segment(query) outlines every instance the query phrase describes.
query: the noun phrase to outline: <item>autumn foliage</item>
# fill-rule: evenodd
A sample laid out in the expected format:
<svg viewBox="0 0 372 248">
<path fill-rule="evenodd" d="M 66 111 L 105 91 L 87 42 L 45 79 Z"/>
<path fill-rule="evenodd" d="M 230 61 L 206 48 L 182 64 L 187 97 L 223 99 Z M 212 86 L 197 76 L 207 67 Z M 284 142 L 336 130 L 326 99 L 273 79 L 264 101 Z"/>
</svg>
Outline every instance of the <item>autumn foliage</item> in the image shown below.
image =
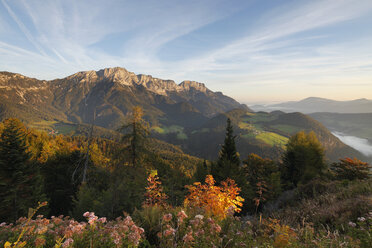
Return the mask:
<svg viewBox="0 0 372 248">
<path fill-rule="evenodd" d="M 332 168 L 335 173 L 337 178 L 342 179 L 346 179 L 351 180 L 360 179 L 358 180 L 368 179 L 370 175 L 370 170 L 372 167 L 367 163 L 360 160 L 356 158 L 353 159 L 349 158 L 343 158 L 345 159 L 340 159 L 340 162 L 332 164 Z"/>
<path fill-rule="evenodd" d="M 163 206 L 163 207 L 167 205 L 166 200 L 168 197 L 163 191 L 163 189 L 159 180 L 159 178 L 157 174 L 157 171 L 152 171 L 148 177 L 147 179 L 148 183 L 146 190 L 145 196 L 146 198 L 144 204 L 146 206 Z"/>
<path fill-rule="evenodd" d="M 243 204 L 244 199 L 239 196 L 240 188 L 236 184 L 234 180 L 230 179 L 221 182 L 221 186 L 216 186 L 215 181 L 212 175 L 207 175 L 205 180 L 205 184 L 201 184 L 200 182 L 197 182 L 192 185 L 185 186 L 189 190 L 189 194 L 185 197 L 184 205 L 188 207 L 195 207 L 200 208 L 205 210 L 207 214 L 214 216 L 220 219 L 224 219 L 228 213 L 240 212 Z"/>
</svg>

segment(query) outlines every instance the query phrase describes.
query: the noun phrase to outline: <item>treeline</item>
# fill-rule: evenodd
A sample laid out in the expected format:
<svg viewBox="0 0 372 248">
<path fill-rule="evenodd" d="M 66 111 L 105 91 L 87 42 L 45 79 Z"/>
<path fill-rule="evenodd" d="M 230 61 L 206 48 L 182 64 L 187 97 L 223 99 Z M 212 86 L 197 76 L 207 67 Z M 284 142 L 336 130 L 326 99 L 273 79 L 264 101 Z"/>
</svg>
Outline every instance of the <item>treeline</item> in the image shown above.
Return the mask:
<svg viewBox="0 0 372 248">
<path fill-rule="evenodd" d="M 79 220 L 85 211 L 92 211 L 98 215 L 113 219 L 125 212 L 131 213 L 140 208 L 145 200 L 146 180 L 151 171 L 156 170 L 163 187 L 164 193 L 168 196 L 167 204 L 174 206 L 181 206 L 187 193 L 186 185 L 191 185 L 195 182 L 202 182 L 211 174 L 218 185 L 227 179 L 232 179 L 240 189 L 240 196 L 245 199 L 241 214 L 255 214 L 264 211 L 264 206 L 275 201 L 285 192 L 296 189 L 301 189 L 305 186 L 317 181 L 324 182 L 338 180 L 364 180 L 370 177 L 370 165 L 356 159 L 344 158 L 337 163 L 327 164 L 324 154 L 324 150 L 314 134 L 301 132 L 291 137 L 280 161 L 275 161 L 252 154 L 245 158 L 240 157 L 235 145 L 235 138 L 230 119 L 227 120 L 226 134 L 217 161 L 204 161 L 185 154 L 177 148 L 150 138 L 148 123 L 144 121 L 141 107 L 135 107 L 120 130 L 122 134 L 120 142 L 89 137 L 72 137 L 60 135 L 57 136 L 29 129 L 17 119 L 8 119 L 0 124 L 0 221 L 13 222 L 21 216 L 26 216 L 29 207 L 37 205 L 37 202 L 49 201 L 48 207 L 43 209 L 45 215 L 69 215 Z"/>
</svg>

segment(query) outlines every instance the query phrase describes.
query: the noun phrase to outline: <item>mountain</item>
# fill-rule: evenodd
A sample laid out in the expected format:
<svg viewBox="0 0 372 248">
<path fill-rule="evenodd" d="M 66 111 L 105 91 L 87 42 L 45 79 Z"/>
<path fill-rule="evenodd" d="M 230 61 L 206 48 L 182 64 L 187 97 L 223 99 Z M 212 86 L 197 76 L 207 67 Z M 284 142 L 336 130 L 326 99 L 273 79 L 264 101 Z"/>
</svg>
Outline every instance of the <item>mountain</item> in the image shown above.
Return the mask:
<svg viewBox="0 0 372 248">
<path fill-rule="evenodd" d="M 276 104 L 268 105 L 255 105 L 251 108 L 256 111 L 269 111 L 280 110 L 286 112 L 298 112 L 307 113 L 322 112 L 345 113 L 372 113 L 372 100 L 364 99 L 359 99 L 348 101 L 339 101 L 322 98 L 313 97 L 309 97 L 300 101 L 293 101 Z"/>
<path fill-rule="evenodd" d="M 181 114 L 189 120 L 188 124 L 192 126 L 192 122 L 202 121 L 211 116 L 236 108 L 241 108 L 249 111 L 248 107 L 219 92 L 214 92 L 206 88 L 204 84 L 192 81 L 184 81 L 178 84 L 171 80 L 163 80 L 147 75 L 137 75 L 122 68 L 106 68 L 99 71 L 91 71 L 79 72 L 65 78 L 48 81 L 29 78 L 19 74 L 4 72 L 0 72 L 0 119 L 12 116 L 16 116 L 26 122 L 56 121 L 58 122 L 91 123 L 95 114 L 97 125 L 108 128 L 116 128 L 122 124 L 126 113 L 136 105 L 141 105 L 149 120 L 153 124 L 161 123 L 176 124 L 185 121 L 179 118 Z"/>
<path fill-rule="evenodd" d="M 93 119 L 97 127 L 95 132 L 97 136 L 112 138 L 117 136 L 116 129 L 124 123 L 127 112 L 131 110 L 133 106 L 139 105 L 144 109 L 145 117 L 150 123 L 153 137 L 179 146 L 186 152 L 192 155 L 210 159 L 216 158 L 225 134 L 226 119 L 231 117 L 237 137 L 237 145 L 243 159 L 251 152 L 270 158 L 280 158 L 289 137 L 300 130 L 315 131 L 326 148 L 328 159 L 333 160 L 346 156 L 365 158 L 360 153 L 342 143 L 318 122 L 308 116 L 298 113 L 287 114 L 278 110 L 271 113 L 259 112 L 255 113 L 246 106 L 219 92 L 214 92 L 208 89 L 204 84 L 193 81 L 184 81 L 178 84 L 171 80 L 164 80 L 141 74 L 137 75 L 122 68 L 115 67 L 96 71 L 89 71 L 79 72 L 64 78 L 47 81 L 29 78 L 19 74 L 7 72 L 0 72 L 0 120 L 10 117 L 17 117 L 32 127 L 67 134 L 86 134 Z"/>
</svg>

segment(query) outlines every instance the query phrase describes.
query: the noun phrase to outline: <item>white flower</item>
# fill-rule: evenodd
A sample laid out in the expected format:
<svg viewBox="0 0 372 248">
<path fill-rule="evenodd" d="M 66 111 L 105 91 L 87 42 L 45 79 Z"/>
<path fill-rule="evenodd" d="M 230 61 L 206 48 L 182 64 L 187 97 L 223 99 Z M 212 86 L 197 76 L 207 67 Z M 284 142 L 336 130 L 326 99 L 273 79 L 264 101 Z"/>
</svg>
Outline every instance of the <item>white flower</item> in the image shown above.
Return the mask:
<svg viewBox="0 0 372 248">
<path fill-rule="evenodd" d="M 358 221 L 363 222 L 366 220 L 364 217 L 358 217 Z"/>
<path fill-rule="evenodd" d="M 196 214 L 195 219 L 200 219 L 201 220 L 205 217 L 202 215 L 197 215 Z"/>
</svg>

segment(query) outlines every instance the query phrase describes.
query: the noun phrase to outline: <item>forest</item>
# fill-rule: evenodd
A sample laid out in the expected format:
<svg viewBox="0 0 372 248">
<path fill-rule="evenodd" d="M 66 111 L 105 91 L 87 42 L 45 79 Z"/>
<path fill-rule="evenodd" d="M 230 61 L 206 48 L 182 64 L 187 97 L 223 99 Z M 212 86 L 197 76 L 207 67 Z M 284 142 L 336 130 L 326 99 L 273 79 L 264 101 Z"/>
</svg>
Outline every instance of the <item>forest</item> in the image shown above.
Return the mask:
<svg viewBox="0 0 372 248">
<path fill-rule="evenodd" d="M 276 160 L 261 157 L 253 153 L 241 158 L 237 149 L 233 126 L 229 117 L 226 123 L 225 136 L 216 160 L 206 160 L 186 154 L 178 147 L 152 137 L 149 123 L 144 119 L 141 107 L 136 106 L 128 116 L 124 124 L 117 130 L 122 135 L 116 139 L 99 138 L 93 134 L 96 127 L 92 125 L 88 136 L 71 136 L 36 130 L 27 126 L 18 119 L 10 118 L 3 121 L 0 126 L 0 246 L 5 247 L 372 247 L 372 190 L 371 165 L 356 158 L 340 157 L 338 162 L 329 162 L 325 156 L 325 151 L 314 132 L 300 131 L 290 137 L 280 158 Z"/>
</svg>

